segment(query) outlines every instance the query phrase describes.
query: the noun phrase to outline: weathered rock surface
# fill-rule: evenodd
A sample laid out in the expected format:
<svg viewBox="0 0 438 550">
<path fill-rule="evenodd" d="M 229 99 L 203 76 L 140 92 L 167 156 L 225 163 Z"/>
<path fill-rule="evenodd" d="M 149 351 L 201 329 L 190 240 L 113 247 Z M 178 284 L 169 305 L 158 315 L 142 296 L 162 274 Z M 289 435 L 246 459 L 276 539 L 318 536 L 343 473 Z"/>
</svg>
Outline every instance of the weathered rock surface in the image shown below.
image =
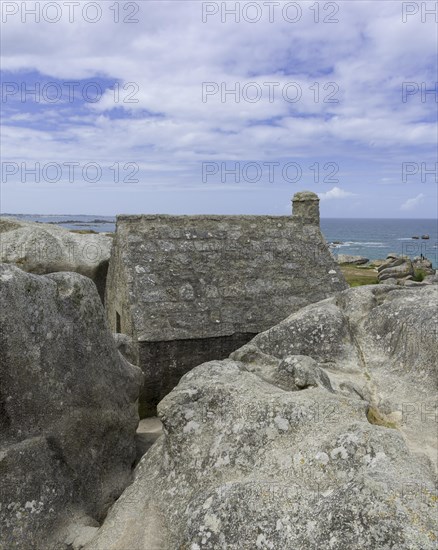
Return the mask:
<svg viewBox="0 0 438 550">
<path fill-rule="evenodd" d="M 137 464 L 142 457 L 147 451 L 163 433 L 163 429 L 161 421 L 155 417 L 151 417 L 146 419 L 141 420 L 137 429 L 136 437 L 137 455 Z"/>
<path fill-rule="evenodd" d="M 438 284 L 438 275 L 436 274 L 434 275 L 430 275 L 426 276 L 423 282 L 427 284 Z"/>
<path fill-rule="evenodd" d="M 206 362 L 185 375 L 177 387 L 160 402 L 158 409 L 165 433 L 140 461 L 133 484 L 120 497 L 87 550 L 214 549 L 241 550 L 269 549 L 344 550 L 435 550 L 437 537 L 436 450 L 436 420 L 438 287 L 411 288 L 385 285 L 369 286 L 347 290 L 334 297 L 305 307 L 232 354 L 229 360 Z"/>
<path fill-rule="evenodd" d="M 392 253 L 388 255 L 386 260 L 377 267 L 379 282 L 383 282 L 386 284 L 401 285 L 413 287 L 418 286 L 423 286 L 435 283 L 435 271 L 432 267 L 432 262 L 426 258 L 416 257 L 411 261 L 409 258 Z M 420 272 L 424 275 L 423 281 L 418 281 L 414 280 L 414 276 Z"/>
<path fill-rule="evenodd" d="M 414 269 L 411 261 L 408 257 L 397 256 L 394 254 L 389 254 L 386 261 L 381 265 L 377 269 L 379 282 L 385 281 L 387 279 L 403 279 L 410 276 L 414 276 Z"/>
<path fill-rule="evenodd" d="M 381 266 L 387 260 L 380 259 L 376 259 L 374 260 L 370 260 L 369 265 L 371 267 L 377 268 Z"/>
<path fill-rule="evenodd" d="M 435 271 L 432 266 L 432 262 L 428 259 L 427 258 L 415 257 L 412 262 L 413 264 L 413 268 L 416 270 L 420 270 L 426 275 L 434 275 Z"/>
<path fill-rule="evenodd" d="M 132 364 L 136 364 L 137 359 L 135 345 L 132 339 L 128 335 L 120 333 L 113 333 L 113 337 L 115 341 L 116 346 L 120 353 Z"/>
<path fill-rule="evenodd" d="M 92 280 L 75 273 L 59 273 L 41 276 L 26 273 L 15 266 L 0 264 L 0 277 L 0 550 L 62 550 L 66 540 L 77 546 L 91 537 L 109 507 L 131 480 L 131 468 L 136 456 L 135 433 L 138 422 L 137 400 L 142 378 L 141 371 L 127 362 L 117 350 L 112 336 L 107 327 L 103 308 Z"/>
<path fill-rule="evenodd" d="M 369 259 L 362 256 L 349 255 L 343 254 L 338 254 L 336 259 L 337 259 L 338 264 L 345 264 L 360 265 L 365 264 L 369 262 Z"/>
<path fill-rule="evenodd" d="M 102 300 L 105 293 L 105 284 L 113 238 L 107 235 L 97 234 L 84 234 L 74 233 L 64 228 L 48 224 L 35 223 L 1 217 L 0 222 L 0 262 L 14 264 L 27 272 L 38 274 L 46 274 L 56 272 L 77 272 L 90 278 L 95 282 Z"/>
</svg>

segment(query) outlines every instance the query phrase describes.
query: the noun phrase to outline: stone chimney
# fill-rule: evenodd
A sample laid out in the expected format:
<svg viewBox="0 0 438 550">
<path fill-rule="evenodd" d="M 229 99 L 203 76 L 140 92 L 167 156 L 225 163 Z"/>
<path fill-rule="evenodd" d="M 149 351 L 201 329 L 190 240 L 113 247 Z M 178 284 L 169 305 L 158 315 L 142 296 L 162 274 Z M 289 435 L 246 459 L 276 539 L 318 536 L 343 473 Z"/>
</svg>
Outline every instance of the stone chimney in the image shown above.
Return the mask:
<svg viewBox="0 0 438 550">
<path fill-rule="evenodd" d="M 295 193 L 292 200 L 293 210 L 293 219 L 302 224 L 319 226 L 320 222 L 319 207 L 319 199 L 318 195 L 310 191 L 303 191 Z"/>
</svg>

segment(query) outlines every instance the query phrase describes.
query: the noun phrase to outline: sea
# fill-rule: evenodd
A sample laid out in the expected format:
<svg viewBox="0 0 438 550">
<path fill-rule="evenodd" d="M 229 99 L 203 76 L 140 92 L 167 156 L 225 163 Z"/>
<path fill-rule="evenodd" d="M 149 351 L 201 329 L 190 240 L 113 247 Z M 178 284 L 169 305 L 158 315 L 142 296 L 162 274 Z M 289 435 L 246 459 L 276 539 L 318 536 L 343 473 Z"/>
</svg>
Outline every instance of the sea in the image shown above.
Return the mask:
<svg viewBox="0 0 438 550">
<path fill-rule="evenodd" d="M 360 255 L 372 260 L 385 258 L 390 253 L 401 254 L 412 258 L 422 254 L 432 262 L 434 268 L 438 269 L 438 221 L 433 219 L 321 219 L 321 230 L 331 247 L 334 254 Z M 429 235 L 429 239 L 423 239 L 420 237 Z"/>
<path fill-rule="evenodd" d="M 383 259 L 390 253 L 402 254 L 411 257 L 423 255 L 431 260 L 434 268 L 438 269 L 438 221 L 434 219 L 376 219 L 322 218 L 321 223 L 321 229 L 334 255 L 343 254 L 364 256 L 370 260 Z M 74 215 L 45 215 L 5 214 L 0 216 L 8 216 L 28 221 L 58 225 L 69 229 L 84 230 L 92 230 L 98 232 L 115 232 L 115 217 L 104 216 Z M 427 235 L 430 239 L 421 239 Z"/>
</svg>

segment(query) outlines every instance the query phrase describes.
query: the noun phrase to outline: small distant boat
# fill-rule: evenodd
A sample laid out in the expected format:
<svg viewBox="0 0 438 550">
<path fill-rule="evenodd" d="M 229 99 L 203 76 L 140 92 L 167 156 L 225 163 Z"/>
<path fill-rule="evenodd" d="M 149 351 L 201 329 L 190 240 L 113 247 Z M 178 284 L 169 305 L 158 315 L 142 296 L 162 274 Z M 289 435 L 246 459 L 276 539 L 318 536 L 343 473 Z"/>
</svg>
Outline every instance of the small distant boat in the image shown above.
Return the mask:
<svg viewBox="0 0 438 550">
<path fill-rule="evenodd" d="M 412 236 L 412 239 L 417 239 L 418 241 L 419 237 L 420 236 Z"/>
<path fill-rule="evenodd" d="M 423 236 L 422 234 L 421 239 L 425 239 L 426 240 L 430 238 L 431 237 L 427 234 L 424 235 Z"/>
</svg>

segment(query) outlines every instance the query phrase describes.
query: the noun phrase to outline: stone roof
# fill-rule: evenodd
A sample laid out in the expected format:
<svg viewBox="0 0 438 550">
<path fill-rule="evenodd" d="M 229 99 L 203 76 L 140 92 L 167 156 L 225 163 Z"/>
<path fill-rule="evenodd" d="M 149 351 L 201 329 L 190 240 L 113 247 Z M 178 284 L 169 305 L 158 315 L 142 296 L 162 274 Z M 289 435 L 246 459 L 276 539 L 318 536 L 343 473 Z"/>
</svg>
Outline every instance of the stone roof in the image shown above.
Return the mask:
<svg viewBox="0 0 438 550">
<path fill-rule="evenodd" d="M 346 283 L 330 253 L 317 224 L 303 222 L 296 216 L 217 216 L 123 215 L 117 217 L 117 229 L 109 275 L 107 300 L 115 299 L 115 279 L 123 280 L 132 322 L 132 336 L 142 341 L 162 341 L 178 339 L 216 337 L 239 333 L 259 332 L 272 326 L 307 303 L 317 301 L 346 288 Z"/>
</svg>

